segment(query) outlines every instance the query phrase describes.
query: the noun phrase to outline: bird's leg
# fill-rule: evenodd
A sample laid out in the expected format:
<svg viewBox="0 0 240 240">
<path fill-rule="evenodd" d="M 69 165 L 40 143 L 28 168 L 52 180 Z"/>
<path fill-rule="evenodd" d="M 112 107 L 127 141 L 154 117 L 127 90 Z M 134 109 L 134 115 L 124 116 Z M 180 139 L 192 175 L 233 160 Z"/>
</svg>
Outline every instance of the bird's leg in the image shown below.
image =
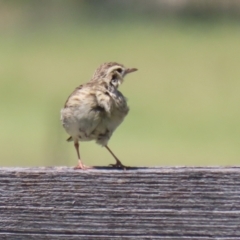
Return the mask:
<svg viewBox="0 0 240 240">
<path fill-rule="evenodd" d="M 127 167 L 121 163 L 121 162 L 110 149 L 107 145 L 105 146 L 106 148 L 114 158 L 116 161 L 116 163 L 115 164 L 111 164 L 109 165 L 115 168 L 121 168 L 125 170 L 127 169 Z"/>
<path fill-rule="evenodd" d="M 80 158 L 79 145 L 78 141 L 75 141 L 74 144 L 75 148 L 77 152 L 78 160 L 78 164 L 75 168 L 74 166 L 74 169 L 85 169 L 90 168 L 84 165 L 83 164 Z"/>
</svg>

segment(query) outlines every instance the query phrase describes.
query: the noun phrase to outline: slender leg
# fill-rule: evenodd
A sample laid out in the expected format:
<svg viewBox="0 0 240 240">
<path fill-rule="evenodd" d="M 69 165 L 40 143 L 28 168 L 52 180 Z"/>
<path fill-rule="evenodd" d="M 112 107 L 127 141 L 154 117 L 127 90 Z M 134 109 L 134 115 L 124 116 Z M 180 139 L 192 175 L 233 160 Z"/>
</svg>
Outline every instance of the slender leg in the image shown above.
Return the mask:
<svg viewBox="0 0 240 240">
<path fill-rule="evenodd" d="M 111 164 L 109 165 L 115 168 L 119 168 L 126 169 L 127 167 L 121 163 L 121 162 L 110 149 L 107 145 L 105 146 L 106 148 L 114 158 L 116 161 L 116 163 L 115 164 Z"/>
<path fill-rule="evenodd" d="M 80 158 L 79 148 L 79 144 L 77 140 L 76 142 L 75 140 L 74 145 L 77 152 L 78 160 L 78 164 L 75 168 L 74 166 L 74 169 L 85 169 L 86 168 L 83 164 Z"/>
</svg>

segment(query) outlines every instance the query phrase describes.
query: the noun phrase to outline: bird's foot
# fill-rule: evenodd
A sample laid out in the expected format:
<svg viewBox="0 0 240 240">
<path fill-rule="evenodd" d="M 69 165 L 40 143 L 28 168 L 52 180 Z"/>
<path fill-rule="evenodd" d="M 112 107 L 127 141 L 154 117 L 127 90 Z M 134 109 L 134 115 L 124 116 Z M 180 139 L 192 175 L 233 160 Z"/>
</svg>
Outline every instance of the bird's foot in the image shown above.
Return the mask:
<svg viewBox="0 0 240 240">
<path fill-rule="evenodd" d="M 82 170 L 91 169 L 92 167 L 84 165 L 79 159 L 78 164 L 78 165 L 74 167 L 75 170 L 82 169 Z"/>
<path fill-rule="evenodd" d="M 126 166 L 121 163 L 120 160 L 117 160 L 115 164 L 109 164 L 109 166 L 114 167 L 112 168 L 127 170 L 125 169 L 130 168 Z"/>
</svg>

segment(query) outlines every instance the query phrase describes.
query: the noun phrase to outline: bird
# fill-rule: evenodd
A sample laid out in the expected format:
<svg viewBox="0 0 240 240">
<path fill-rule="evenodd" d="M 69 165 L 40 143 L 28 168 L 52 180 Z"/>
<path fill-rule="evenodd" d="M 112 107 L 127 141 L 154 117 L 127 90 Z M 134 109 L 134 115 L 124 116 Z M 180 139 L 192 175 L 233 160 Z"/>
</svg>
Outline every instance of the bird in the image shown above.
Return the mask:
<svg viewBox="0 0 240 240">
<path fill-rule="evenodd" d="M 129 108 L 127 104 L 127 100 L 118 89 L 118 88 L 123 82 L 126 75 L 139 70 L 136 68 L 127 68 L 122 64 L 115 62 L 107 62 L 98 67 L 89 81 L 77 87 L 67 99 L 64 106 L 61 110 L 61 121 L 65 131 L 71 136 L 66 140 L 69 142 L 73 141 L 77 153 L 78 163 L 75 169 L 85 169 L 92 168 L 83 164 L 83 162 L 80 156 L 79 142 L 95 140 L 96 143 L 106 148 L 116 161 L 116 164 L 110 164 L 111 167 L 123 169 L 127 169 L 116 156 L 108 146 L 108 142 L 116 129 L 123 121 L 129 112 Z"/>
</svg>

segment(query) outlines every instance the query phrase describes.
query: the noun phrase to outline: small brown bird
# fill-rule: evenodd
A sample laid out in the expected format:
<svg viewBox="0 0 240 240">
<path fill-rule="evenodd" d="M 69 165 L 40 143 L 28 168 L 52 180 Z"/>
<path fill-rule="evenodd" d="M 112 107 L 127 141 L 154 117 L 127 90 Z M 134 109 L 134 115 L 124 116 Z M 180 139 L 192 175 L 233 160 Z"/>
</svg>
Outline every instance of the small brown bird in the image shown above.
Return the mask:
<svg viewBox="0 0 240 240">
<path fill-rule="evenodd" d="M 87 141 L 96 140 L 96 142 L 107 149 L 115 159 L 116 163 L 111 165 L 112 167 L 121 168 L 126 168 L 110 149 L 107 144 L 114 131 L 123 121 L 129 110 L 126 99 L 118 89 L 119 85 L 123 82 L 125 76 L 130 73 L 138 70 L 135 68 L 126 68 L 121 64 L 114 62 L 102 64 L 95 72 L 91 80 L 84 84 L 79 86 L 75 90 L 68 98 L 63 109 L 61 111 L 61 121 L 66 131 L 70 136 L 66 141 L 74 141 L 74 145 L 77 152 L 78 160 L 78 165 L 74 168 L 79 169 L 83 169 L 88 168 L 81 161 L 79 149 L 79 141 Z"/>
</svg>

